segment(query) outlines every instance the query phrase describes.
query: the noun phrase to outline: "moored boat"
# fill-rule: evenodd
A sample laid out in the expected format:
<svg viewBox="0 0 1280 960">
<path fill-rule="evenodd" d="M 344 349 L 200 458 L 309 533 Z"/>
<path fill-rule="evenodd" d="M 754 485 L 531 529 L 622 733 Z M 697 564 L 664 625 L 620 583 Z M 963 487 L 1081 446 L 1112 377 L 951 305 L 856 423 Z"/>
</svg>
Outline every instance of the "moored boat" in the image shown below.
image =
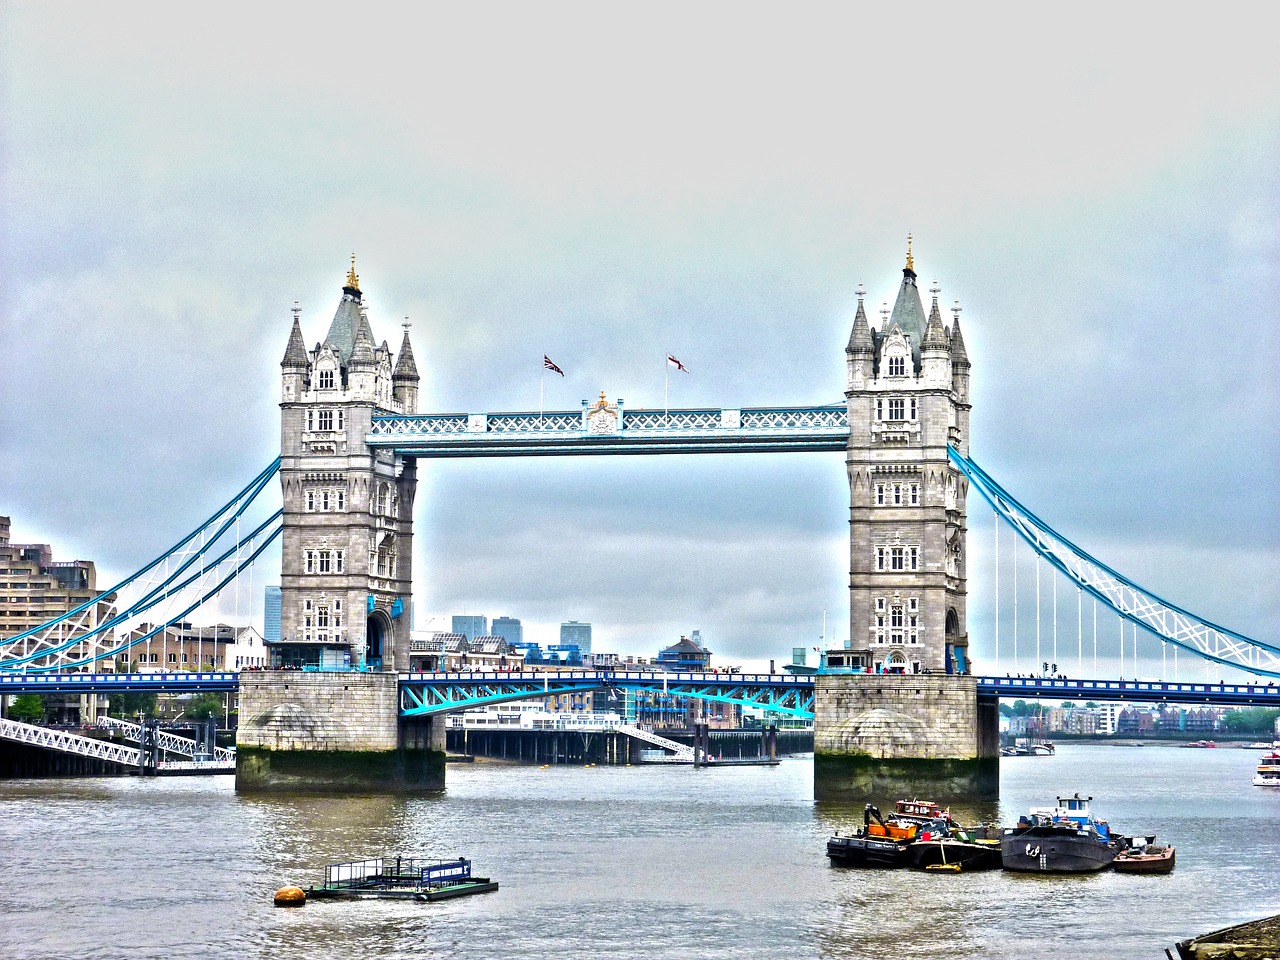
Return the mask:
<svg viewBox="0 0 1280 960">
<path fill-rule="evenodd" d="M 486 877 L 473 876 L 471 860 L 463 858 L 452 860 L 432 860 L 388 856 L 359 861 L 327 865 L 323 885 L 309 888 L 304 892 L 311 899 L 403 899 L 429 902 L 496 891 L 499 883 Z"/>
<path fill-rule="evenodd" d="M 1083 873 L 1100 871 L 1110 866 L 1121 848 L 1120 843 L 1112 838 L 1108 823 L 1092 818 L 1089 806 L 1090 798 L 1077 795 L 1057 798 L 1057 806 L 1052 808 L 1034 808 L 1013 827 L 1003 828 L 1001 840 L 1002 867 L 1010 871 L 1049 873 Z"/>
<path fill-rule="evenodd" d="M 1173 871 L 1176 860 L 1175 848 L 1171 845 L 1158 845 L 1153 842 L 1133 846 L 1117 854 L 1111 866 L 1118 873 L 1143 874 L 1167 874 Z"/>
<path fill-rule="evenodd" d="M 910 866 L 921 869 L 945 869 L 963 872 L 993 869 L 999 869 L 1002 865 L 1001 845 L 999 840 L 965 840 L 953 835 L 935 838 L 921 839 L 912 842 L 908 845 Z"/>
<path fill-rule="evenodd" d="M 929 837 L 946 835 L 950 827 L 950 814 L 931 801 L 901 800 L 889 816 L 883 816 L 877 807 L 869 803 L 864 807 L 864 826 L 851 836 L 834 835 L 827 842 L 827 855 L 833 865 L 863 867 L 903 867 L 912 865 L 911 845 L 925 832 Z"/>
<path fill-rule="evenodd" d="M 1273 750 L 1261 758 L 1252 781 L 1253 786 L 1280 787 L 1280 751 Z"/>
</svg>

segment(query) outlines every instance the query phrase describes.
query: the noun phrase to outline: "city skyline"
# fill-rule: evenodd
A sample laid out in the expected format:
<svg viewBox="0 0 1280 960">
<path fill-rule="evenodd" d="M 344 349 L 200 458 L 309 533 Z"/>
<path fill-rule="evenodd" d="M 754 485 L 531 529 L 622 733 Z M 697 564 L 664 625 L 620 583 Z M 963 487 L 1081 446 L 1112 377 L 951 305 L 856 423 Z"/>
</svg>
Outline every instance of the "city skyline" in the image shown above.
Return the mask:
<svg viewBox="0 0 1280 960">
<path fill-rule="evenodd" d="M 155 557 L 261 469 L 279 450 L 279 367 L 297 298 L 308 345 L 328 329 L 353 247 L 376 338 L 395 344 L 408 314 L 427 412 L 560 409 L 606 394 L 631 406 L 662 407 L 670 355 L 691 371 L 670 374 L 671 407 L 828 403 L 843 398 L 844 356 L 860 281 L 873 325 L 896 290 L 910 231 L 923 289 L 938 278 L 944 310 L 958 299 L 973 370 L 973 456 L 1021 499 L 1091 553 L 1178 604 L 1260 640 L 1280 640 L 1280 502 L 1272 464 L 1280 460 L 1275 309 L 1280 248 L 1280 91 L 1263 30 L 1242 34 L 1232 23 L 1159 23 L 1118 10 L 1106 35 L 935 11 L 919 27 L 910 69 L 899 58 L 897 14 L 815 11 L 786 30 L 744 12 L 726 48 L 722 20 L 707 10 L 686 13 L 678 40 L 661 23 L 603 11 L 508 12 L 520 45 L 496 42 L 479 14 L 433 7 L 406 23 L 371 14 L 364 27 L 379 44 L 352 52 L 360 68 L 335 78 L 326 68 L 329 24 L 264 13 L 252 32 L 159 6 L 137 24 L 92 8 L 65 19 L 33 6 L 5 9 L 4 268 L 12 286 L 2 322 L 12 375 L 0 413 L 5 498 L 15 541 L 51 543 L 59 556 L 93 559 L 106 586 Z M 461 609 L 516 610 L 538 634 L 570 618 L 596 623 L 602 650 L 703 628 L 727 661 L 783 660 L 799 647 L 848 637 L 847 478 L 838 455 L 424 462 L 416 513 L 416 621 Z M 991 659 L 990 518 L 971 505 L 973 654 Z M 589 54 L 578 38 L 616 36 L 631 35 Z M 800 58 L 786 44 L 802 34 L 813 49 Z M 702 48 L 717 51 L 715 76 L 703 70 Z"/>
</svg>

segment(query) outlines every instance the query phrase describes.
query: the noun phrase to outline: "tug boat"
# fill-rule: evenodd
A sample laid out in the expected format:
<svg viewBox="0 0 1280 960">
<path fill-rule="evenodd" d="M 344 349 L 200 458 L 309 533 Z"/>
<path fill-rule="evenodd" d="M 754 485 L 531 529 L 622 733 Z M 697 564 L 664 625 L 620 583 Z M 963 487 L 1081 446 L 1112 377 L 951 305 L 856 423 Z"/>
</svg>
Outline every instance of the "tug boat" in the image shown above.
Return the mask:
<svg viewBox="0 0 1280 960">
<path fill-rule="evenodd" d="M 1252 781 L 1253 786 L 1272 787 L 1280 787 L 1280 751 L 1273 749 L 1261 758 Z"/>
<path fill-rule="evenodd" d="M 899 868 L 913 865 L 913 845 L 923 832 L 931 837 L 945 835 L 951 827 L 950 815 L 936 804 L 928 801 L 902 800 L 888 817 L 883 816 L 877 807 L 869 803 L 864 807 L 864 826 L 851 836 L 835 835 L 828 840 L 826 853 L 833 865 L 861 867 Z"/>
<path fill-rule="evenodd" d="M 1112 838 L 1108 823 L 1092 818 L 1089 806 L 1092 797 L 1081 797 L 1077 792 L 1073 797 L 1057 797 L 1057 806 L 1050 808 L 1034 808 L 1013 827 L 1003 828 L 1001 840 L 1002 868 L 1013 871 L 1045 873 L 1085 873 L 1099 871 L 1111 866 L 1122 846 L 1120 841 Z"/>
</svg>

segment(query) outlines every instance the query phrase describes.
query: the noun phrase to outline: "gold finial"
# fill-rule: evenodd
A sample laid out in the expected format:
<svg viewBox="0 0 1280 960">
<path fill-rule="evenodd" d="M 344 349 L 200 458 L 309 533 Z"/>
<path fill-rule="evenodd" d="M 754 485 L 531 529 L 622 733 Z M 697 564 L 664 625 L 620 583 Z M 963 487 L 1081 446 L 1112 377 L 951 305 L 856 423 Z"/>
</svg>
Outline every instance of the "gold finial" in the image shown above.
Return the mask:
<svg viewBox="0 0 1280 960">
<path fill-rule="evenodd" d="M 914 272 L 914 267 L 912 249 L 912 234 L 908 233 L 908 249 L 906 259 L 906 269 Z"/>
<path fill-rule="evenodd" d="M 355 268 L 355 264 L 356 256 L 354 251 L 351 256 L 351 266 L 348 273 L 346 281 L 346 286 L 350 287 L 358 292 L 359 291 L 358 278 Z"/>
<path fill-rule="evenodd" d="M 597 405 L 598 409 L 603 409 L 608 407 L 608 402 L 606 398 L 606 392 L 602 389 L 600 394 L 600 398 Z"/>
</svg>

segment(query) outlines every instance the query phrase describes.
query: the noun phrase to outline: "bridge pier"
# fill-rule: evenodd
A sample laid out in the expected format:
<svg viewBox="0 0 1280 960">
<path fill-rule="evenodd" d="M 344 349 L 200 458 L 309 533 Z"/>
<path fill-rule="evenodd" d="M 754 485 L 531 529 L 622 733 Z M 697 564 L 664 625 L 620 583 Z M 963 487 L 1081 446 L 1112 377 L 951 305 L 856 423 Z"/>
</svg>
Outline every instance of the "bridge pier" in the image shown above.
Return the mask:
<svg viewBox="0 0 1280 960">
<path fill-rule="evenodd" d="M 975 677 L 950 675 L 840 674 L 815 677 L 815 798 L 821 800 L 875 798 L 885 803 L 905 797 L 986 799 L 998 796 L 999 778 L 998 703 L 996 697 L 979 696 Z"/>
<path fill-rule="evenodd" d="M 410 792 L 443 789 L 445 780 L 443 718 L 399 719 L 398 678 L 394 672 L 331 673 L 291 671 L 245 672 L 240 679 L 240 723 L 237 736 L 236 790 L 243 792 Z"/>
</svg>

